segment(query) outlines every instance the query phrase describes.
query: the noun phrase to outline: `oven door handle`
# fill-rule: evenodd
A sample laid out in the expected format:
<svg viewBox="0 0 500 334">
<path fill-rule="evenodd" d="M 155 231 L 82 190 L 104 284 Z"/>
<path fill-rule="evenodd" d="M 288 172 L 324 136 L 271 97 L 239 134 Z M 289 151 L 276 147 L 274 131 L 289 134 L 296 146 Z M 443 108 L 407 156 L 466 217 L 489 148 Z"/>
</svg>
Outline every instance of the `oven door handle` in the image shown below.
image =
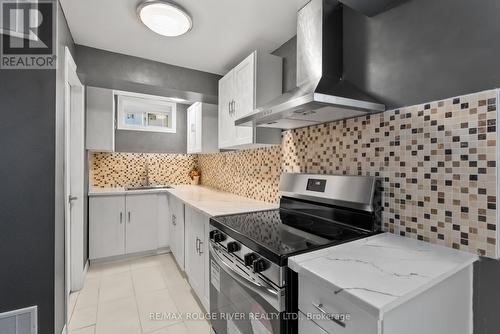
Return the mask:
<svg viewBox="0 0 500 334">
<path fill-rule="evenodd" d="M 257 294 L 265 300 L 271 305 L 279 312 L 284 311 L 284 307 L 281 302 L 282 298 L 279 290 L 277 290 L 271 285 L 267 283 L 263 282 L 255 282 L 241 276 L 228 264 L 219 256 L 211 243 L 210 244 L 210 253 L 212 254 L 218 265 L 224 268 L 226 273 L 239 283 L 251 290 Z"/>
</svg>

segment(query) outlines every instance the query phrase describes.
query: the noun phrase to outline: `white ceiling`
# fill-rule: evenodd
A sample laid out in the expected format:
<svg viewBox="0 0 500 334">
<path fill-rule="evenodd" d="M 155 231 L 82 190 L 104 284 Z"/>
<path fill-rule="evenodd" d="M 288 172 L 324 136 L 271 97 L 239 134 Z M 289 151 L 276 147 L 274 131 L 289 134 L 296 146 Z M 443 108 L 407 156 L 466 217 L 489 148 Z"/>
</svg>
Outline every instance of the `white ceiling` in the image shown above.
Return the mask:
<svg viewBox="0 0 500 334">
<path fill-rule="evenodd" d="M 74 40 L 78 44 L 139 57 L 213 73 L 224 74 L 253 50 L 272 51 L 296 34 L 296 12 L 309 0 L 177 0 L 192 16 L 194 23 L 193 29 L 187 35 L 171 38 L 163 37 L 152 32 L 141 23 L 135 13 L 139 0 L 60 0 Z"/>
</svg>

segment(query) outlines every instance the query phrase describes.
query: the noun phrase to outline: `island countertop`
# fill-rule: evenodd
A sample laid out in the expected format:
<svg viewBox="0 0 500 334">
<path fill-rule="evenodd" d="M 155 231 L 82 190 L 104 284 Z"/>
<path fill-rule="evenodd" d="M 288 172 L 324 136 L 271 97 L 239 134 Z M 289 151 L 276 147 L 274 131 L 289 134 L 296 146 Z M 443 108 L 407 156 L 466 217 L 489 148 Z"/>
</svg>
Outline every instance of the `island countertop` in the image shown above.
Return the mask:
<svg viewBox="0 0 500 334">
<path fill-rule="evenodd" d="M 305 279 L 317 279 L 324 285 L 334 290 L 335 294 L 340 294 L 367 311 L 377 317 L 421 293 L 470 265 L 478 259 L 476 255 L 459 251 L 453 249 L 387 233 L 377 235 L 313 252 L 300 255 L 289 258 L 288 263 L 289 267 Z"/>
</svg>

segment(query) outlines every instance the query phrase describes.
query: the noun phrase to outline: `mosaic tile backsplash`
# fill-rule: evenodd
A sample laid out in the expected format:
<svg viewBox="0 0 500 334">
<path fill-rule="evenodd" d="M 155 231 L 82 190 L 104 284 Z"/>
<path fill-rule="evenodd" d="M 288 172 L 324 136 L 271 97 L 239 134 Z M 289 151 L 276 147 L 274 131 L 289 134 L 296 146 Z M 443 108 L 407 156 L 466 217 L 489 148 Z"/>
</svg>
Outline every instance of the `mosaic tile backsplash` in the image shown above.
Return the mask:
<svg viewBox="0 0 500 334">
<path fill-rule="evenodd" d="M 145 184 L 146 178 L 146 165 L 148 163 L 150 184 L 189 184 L 191 180 L 188 175 L 189 171 L 195 166 L 196 161 L 196 157 L 192 155 L 174 154 L 110 153 L 91 153 L 89 159 L 89 183 L 91 187 L 105 188 L 110 187 L 116 187 L 139 186 Z"/>
<path fill-rule="evenodd" d="M 383 185 L 383 230 L 400 235 L 471 252 L 490 257 L 496 257 L 496 112 L 496 90 L 394 110 L 383 113 L 283 132 L 282 146 L 262 149 L 198 156 L 198 162 L 202 172 L 202 184 L 261 200 L 276 201 L 279 176 L 282 171 L 291 172 L 330 174 L 367 175 L 380 177 Z"/>
<path fill-rule="evenodd" d="M 91 170 L 91 185 L 108 187 L 140 184 L 143 177 L 140 167 L 137 171 L 133 165 L 143 166 L 146 156 L 156 161 L 157 180 L 173 183 L 190 183 L 186 173 L 196 164 L 201 169 L 201 184 L 251 198 L 272 202 L 277 201 L 279 176 L 283 172 L 380 176 L 383 186 L 383 230 L 400 235 L 496 258 L 496 225 L 496 127 L 497 111 L 496 90 L 419 105 L 367 116 L 283 132 L 282 145 L 258 149 L 193 156 L 189 155 L 110 154 L 100 153 L 92 155 Z"/>
</svg>

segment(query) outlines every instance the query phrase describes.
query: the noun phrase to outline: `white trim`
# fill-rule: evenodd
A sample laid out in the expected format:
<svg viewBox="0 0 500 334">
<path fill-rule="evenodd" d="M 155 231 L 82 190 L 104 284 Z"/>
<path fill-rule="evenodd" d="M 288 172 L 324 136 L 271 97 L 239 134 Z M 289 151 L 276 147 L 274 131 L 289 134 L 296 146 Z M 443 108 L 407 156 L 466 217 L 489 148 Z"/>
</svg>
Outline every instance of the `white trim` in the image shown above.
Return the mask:
<svg viewBox="0 0 500 334">
<path fill-rule="evenodd" d="M 84 87 L 80 81 L 77 74 L 77 66 L 68 48 L 65 47 L 64 58 L 64 129 L 64 198 L 65 222 L 65 298 L 68 298 L 70 291 L 80 290 L 83 285 L 84 274 L 83 261 L 84 256 L 83 254 L 84 244 L 83 235 L 84 223 L 83 219 L 84 183 L 85 140 L 84 125 L 85 118 L 84 101 Z M 79 196 L 77 204 L 81 210 L 82 217 L 72 222 L 70 203 L 68 199 L 73 191 L 76 191 Z M 71 184 L 79 186 L 71 191 Z M 76 174 L 72 175 L 74 167 L 77 171 Z M 80 164 L 75 166 L 75 162 Z"/>
<path fill-rule="evenodd" d="M 67 334 L 67 324 L 65 324 L 61 332 L 61 334 Z"/>
<path fill-rule="evenodd" d="M 117 94 L 114 90 L 114 94 L 116 97 L 116 118 L 117 116 L 116 128 L 120 130 L 130 130 L 152 132 L 172 133 L 176 133 L 177 127 L 176 119 L 177 109 L 177 103 L 173 102 L 167 98 L 149 95 L 134 93 L 123 93 Z M 143 99 L 145 105 L 149 104 L 153 107 L 164 107 L 170 109 L 169 111 L 165 111 L 164 114 L 169 114 L 171 118 L 169 127 L 149 126 L 144 124 L 145 119 L 140 120 L 144 123 L 138 125 L 134 125 L 126 124 L 124 120 L 125 115 L 124 104 L 128 101 L 133 101 L 133 100 L 142 102 Z M 162 111 L 155 108 L 151 111 L 154 113 L 162 113 Z M 143 116 L 146 112 L 142 112 Z"/>
</svg>

